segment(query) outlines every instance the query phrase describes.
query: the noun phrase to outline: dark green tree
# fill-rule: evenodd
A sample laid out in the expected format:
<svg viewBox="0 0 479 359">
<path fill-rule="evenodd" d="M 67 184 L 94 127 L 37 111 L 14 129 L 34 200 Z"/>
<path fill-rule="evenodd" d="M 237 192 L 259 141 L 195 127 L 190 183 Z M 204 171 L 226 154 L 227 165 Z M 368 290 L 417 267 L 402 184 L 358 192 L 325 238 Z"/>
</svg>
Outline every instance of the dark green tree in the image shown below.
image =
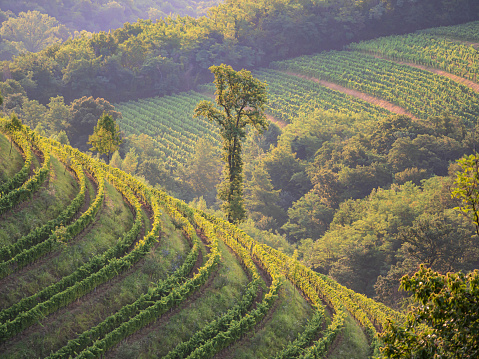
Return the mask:
<svg viewBox="0 0 479 359">
<path fill-rule="evenodd" d="M 217 66 L 211 66 L 210 70 L 215 76 L 214 83 L 216 87 L 216 103 L 219 108 L 209 101 L 201 101 L 194 110 L 194 117 L 202 116 L 213 122 L 217 123 L 220 127 L 220 131 L 223 141 L 223 158 L 226 164 L 224 168 L 224 179 L 220 186 L 218 193 L 219 198 L 223 201 L 223 209 L 229 222 L 235 223 L 240 222 L 244 219 L 246 214 L 243 197 L 243 164 L 241 155 L 242 151 L 242 141 L 246 135 L 246 128 L 248 124 L 261 133 L 268 127 L 267 121 L 264 112 L 264 106 L 267 100 L 266 85 L 253 77 L 249 71 L 243 70 L 236 72 L 231 66 L 223 65 Z"/>
<path fill-rule="evenodd" d="M 251 217 L 259 227 L 263 226 L 263 229 L 277 229 L 285 220 L 286 214 L 282 208 L 278 205 L 280 199 L 279 195 L 281 191 L 279 190 L 274 190 L 270 177 L 262 164 L 257 164 L 252 171 L 252 178 L 247 184 L 246 207 L 250 212 Z M 264 224 L 272 224 L 269 228 Z"/>
<path fill-rule="evenodd" d="M 286 232 L 288 239 L 292 242 L 299 242 L 300 240 L 309 238 L 316 240 L 321 237 L 325 233 L 333 219 L 334 210 L 321 203 L 321 199 L 314 191 L 310 191 L 291 206 L 288 210 L 288 222 L 281 228 Z"/>
<path fill-rule="evenodd" d="M 99 119 L 97 124 L 94 128 L 93 134 L 89 136 L 88 144 L 92 145 L 91 150 L 107 155 L 107 163 L 109 163 L 110 158 L 110 154 L 116 151 L 122 142 L 121 135 L 118 124 L 114 120 L 109 114 L 105 112 Z"/>
<path fill-rule="evenodd" d="M 398 240 L 403 244 L 403 248 L 409 257 L 410 257 L 418 263 L 422 263 L 428 267 L 443 273 L 459 270 L 460 263 L 467 262 L 468 254 L 477 254 L 477 247 L 473 244 L 478 239 L 473 237 L 473 233 L 470 223 L 466 221 L 460 221 L 465 219 L 458 216 L 455 212 L 452 216 L 444 213 L 436 214 L 431 214 L 425 213 L 417 218 L 411 227 L 401 227 L 397 236 Z M 463 226 L 463 222 L 468 223 Z"/>
<path fill-rule="evenodd" d="M 10 135 L 10 136 L 15 132 L 21 130 L 23 126 L 21 121 L 14 112 L 11 115 L 10 121 L 6 123 L 4 128 L 6 133 Z M 10 156 L 11 152 L 13 145 L 13 139 L 10 139 L 11 146 L 10 149 L 9 154 Z"/>
<path fill-rule="evenodd" d="M 134 148 L 130 148 L 130 149 L 126 155 L 122 163 L 122 170 L 133 175 L 136 173 L 138 166 L 138 157 L 139 157 Z"/>
<path fill-rule="evenodd" d="M 443 275 L 421 266 L 420 270 L 411 277 L 405 275 L 401 280 L 401 289 L 412 292 L 417 305 L 409 312 L 405 325 L 399 325 L 390 322 L 381 336 L 383 344 L 381 350 L 384 357 L 395 358 L 473 358 L 479 357 L 479 297 L 479 274 L 477 270 L 466 275 L 460 272 Z"/>
<path fill-rule="evenodd" d="M 476 227 L 476 232 L 479 236 L 479 157 L 477 153 L 472 155 L 463 157 L 462 159 L 458 160 L 461 170 L 457 172 L 455 181 L 453 186 L 452 193 L 453 196 L 461 201 L 460 210 L 470 218 Z"/>
<path fill-rule="evenodd" d="M 27 52 L 37 52 L 52 44 L 66 40 L 70 35 L 66 26 L 60 24 L 55 18 L 37 11 L 29 11 L 25 12 L 21 12 L 17 18 L 12 17 L 2 23 L 0 29 L 0 36 L 7 44 L 11 44 L 16 50 L 15 54 Z"/>
<path fill-rule="evenodd" d="M 220 150 L 207 139 L 202 138 L 198 140 L 195 146 L 195 150 L 188 161 L 185 167 L 181 169 L 182 173 L 181 177 L 189 187 L 193 197 L 198 197 L 202 196 L 206 201 L 208 205 L 212 205 L 214 203 L 216 196 L 216 187 L 220 180 L 221 166 L 221 159 L 218 157 Z"/>
<path fill-rule="evenodd" d="M 114 121 L 121 117 L 121 113 L 115 110 L 114 106 L 109 102 L 102 98 L 85 97 L 85 96 L 72 102 L 70 106 L 70 115 L 68 118 L 69 123 L 63 124 L 73 146 L 78 148 L 81 150 L 87 150 L 86 142 L 87 144 L 88 137 L 92 132 L 95 125 L 104 112 L 107 112 Z"/>
</svg>

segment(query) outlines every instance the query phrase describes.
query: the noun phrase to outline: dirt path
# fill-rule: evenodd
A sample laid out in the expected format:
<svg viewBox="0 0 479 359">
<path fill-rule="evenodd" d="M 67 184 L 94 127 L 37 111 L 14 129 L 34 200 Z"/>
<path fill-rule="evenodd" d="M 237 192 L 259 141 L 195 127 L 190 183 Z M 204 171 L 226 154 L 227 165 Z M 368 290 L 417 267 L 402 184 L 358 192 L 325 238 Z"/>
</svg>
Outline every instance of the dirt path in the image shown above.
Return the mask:
<svg viewBox="0 0 479 359">
<path fill-rule="evenodd" d="M 287 125 L 288 124 L 284 121 L 276 118 L 268 114 L 266 114 L 266 118 L 270 121 L 274 123 L 279 127 L 282 129 L 286 127 Z"/>
<path fill-rule="evenodd" d="M 391 112 L 401 115 L 406 115 L 412 119 L 417 120 L 419 119 L 401 107 L 382 99 L 374 97 L 359 91 L 347 88 L 338 84 L 323 80 L 302 75 L 297 73 L 291 72 L 285 72 L 286 74 L 295 76 L 303 78 L 308 80 L 313 81 L 321 85 L 357 98 L 375 105 L 386 109 Z"/>
<path fill-rule="evenodd" d="M 403 61 L 396 61 L 389 58 L 376 55 L 373 57 L 380 59 L 384 59 L 401 65 L 405 65 L 423 70 L 437 74 L 448 78 L 454 81 L 464 85 L 470 88 L 479 93 L 479 84 L 470 80 L 464 78 L 450 73 L 439 69 Z"/>
</svg>

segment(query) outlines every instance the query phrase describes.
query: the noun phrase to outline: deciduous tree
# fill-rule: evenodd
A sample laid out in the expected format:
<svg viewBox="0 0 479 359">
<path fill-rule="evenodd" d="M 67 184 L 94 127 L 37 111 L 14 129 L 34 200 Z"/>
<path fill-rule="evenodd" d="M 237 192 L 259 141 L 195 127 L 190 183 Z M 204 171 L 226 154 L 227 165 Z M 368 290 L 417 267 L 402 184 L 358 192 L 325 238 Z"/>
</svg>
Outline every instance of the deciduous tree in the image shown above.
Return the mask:
<svg viewBox="0 0 479 359">
<path fill-rule="evenodd" d="M 460 209 L 471 218 L 476 227 L 477 234 L 479 235 L 479 157 L 476 153 L 472 155 L 463 157 L 458 162 L 462 170 L 458 172 L 453 186 L 452 195 L 461 201 Z"/>
<path fill-rule="evenodd" d="M 70 124 L 65 124 L 67 128 L 66 129 L 73 146 L 86 151 L 86 144 L 89 134 L 91 134 L 96 123 L 103 113 L 107 112 L 111 118 L 115 121 L 121 116 L 121 113 L 115 110 L 114 106 L 109 102 L 102 98 L 96 98 L 84 96 L 72 102 L 70 109 L 70 116 L 67 120 L 71 121 Z"/>
<path fill-rule="evenodd" d="M 27 12 L 21 12 L 17 18 L 12 17 L 2 23 L 0 30 L 0 35 L 3 40 L 13 45 L 16 49 L 17 53 L 30 52 L 37 52 L 52 44 L 66 40 L 70 35 L 67 28 L 59 23 L 54 17 L 51 17 L 46 14 L 42 14 L 38 11 L 29 11 Z"/>
<path fill-rule="evenodd" d="M 200 139 L 195 146 L 195 151 L 186 165 L 184 169 L 184 179 L 191 188 L 192 194 L 196 197 L 202 196 L 207 201 L 208 205 L 212 205 L 214 203 L 216 192 L 216 187 L 220 180 L 221 168 L 221 161 L 219 158 L 219 149 L 212 145 L 210 141 L 206 139 Z"/>
<path fill-rule="evenodd" d="M 93 134 L 89 136 L 88 144 L 92 144 L 91 150 L 107 155 L 107 164 L 110 159 L 110 154 L 116 151 L 122 142 L 120 130 L 118 125 L 109 114 L 105 112 L 98 121 L 97 125 L 95 126 Z"/>
<path fill-rule="evenodd" d="M 5 125 L 5 132 L 10 135 L 11 135 L 15 132 L 21 130 L 23 126 L 21 121 L 14 112 L 11 115 L 10 121 L 8 121 Z M 10 142 L 11 142 L 10 152 L 9 150 L 9 154 L 10 156 L 11 152 L 13 144 L 13 140 L 11 138 Z"/>
<path fill-rule="evenodd" d="M 243 202 L 243 164 L 241 155 L 242 149 L 242 141 L 246 135 L 246 126 L 249 125 L 261 133 L 268 127 L 264 111 L 264 106 L 267 100 L 266 85 L 253 77 L 249 71 L 243 70 L 236 72 L 231 66 L 223 65 L 217 66 L 211 66 L 210 71 L 215 75 L 216 97 L 217 108 L 211 101 L 201 101 L 194 110 L 194 117 L 202 116 L 213 122 L 217 123 L 220 127 L 220 133 L 223 139 L 223 159 L 226 164 L 224 168 L 224 179 L 218 191 L 219 198 L 224 201 L 223 208 L 229 222 L 241 222 L 245 217 L 246 213 Z"/>
<path fill-rule="evenodd" d="M 479 274 L 477 270 L 466 275 L 462 273 L 449 273 L 444 276 L 422 266 L 420 270 L 411 277 L 406 275 L 401 280 L 401 288 L 413 293 L 417 304 L 409 313 L 405 325 L 398 325 L 390 323 L 381 337 L 384 344 L 381 350 L 384 356 L 390 358 L 477 358 L 479 354 L 479 296 Z"/>
</svg>

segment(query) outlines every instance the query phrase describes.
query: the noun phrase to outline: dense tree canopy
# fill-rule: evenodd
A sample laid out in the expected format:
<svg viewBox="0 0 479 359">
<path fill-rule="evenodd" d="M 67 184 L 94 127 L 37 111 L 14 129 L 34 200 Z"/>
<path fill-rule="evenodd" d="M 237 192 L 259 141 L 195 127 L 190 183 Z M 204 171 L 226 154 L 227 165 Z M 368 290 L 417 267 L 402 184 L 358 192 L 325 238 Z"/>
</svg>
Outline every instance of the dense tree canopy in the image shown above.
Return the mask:
<svg viewBox="0 0 479 359">
<path fill-rule="evenodd" d="M 107 1 L 101 0 L 92 0 L 88 1 L 74 0 L 45 1 L 23 0 L 6 0 L 2 2 L 2 10 L 11 12 L 15 14 L 34 9 L 54 17 L 73 31 L 80 31 L 85 30 L 90 32 L 101 31 L 106 31 L 120 27 L 126 22 L 135 22 L 138 18 L 154 20 L 165 17 L 171 14 L 186 15 L 195 17 L 205 15 L 208 8 L 218 3 L 218 1 L 212 0 L 199 1 L 195 0 L 177 0 L 173 1 L 149 0 L 132 1 L 124 0 Z"/>
<path fill-rule="evenodd" d="M 479 274 L 477 270 L 468 274 L 458 273 L 450 273 L 443 275 L 421 266 L 421 269 L 411 277 L 406 276 L 401 279 L 401 288 L 413 293 L 416 304 L 409 313 L 407 321 L 404 326 L 391 323 L 381 337 L 384 344 L 382 352 L 386 358 L 475 358 L 479 356 L 479 338 L 477 334 L 479 330 Z"/>
<path fill-rule="evenodd" d="M 114 121 L 121 115 L 119 112 L 115 111 L 114 107 L 107 101 L 101 98 L 86 97 L 86 96 L 73 101 L 70 107 L 70 114 L 69 118 L 70 122 L 67 127 L 68 134 L 70 138 L 74 138 L 73 145 L 81 149 L 86 149 L 85 144 L 88 137 L 93 131 L 94 126 L 96 125 L 99 118 L 106 112 L 109 114 Z"/>
<path fill-rule="evenodd" d="M 477 152 L 468 156 L 463 157 L 459 162 L 461 170 L 458 172 L 453 189 L 452 194 L 461 201 L 460 208 L 472 221 L 476 227 L 476 232 L 479 236 L 479 158 Z"/>
<path fill-rule="evenodd" d="M 27 52 L 38 52 L 43 49 L 56 43 L 65 41 L 70 35 L 68 29 L 62 25 L 54 18 L 36 11 L 30 11 L 26 12 L 21 12 L 16 18 L 12 17 L 2 23 L 0 29 L 1 48 L 0 49 L 0 60 L 9 59 L 9 50 L 15 55 Z"/>
<path fill-rule="evenodd" d="M 479 244 L 473 235 L 473 226 L 454 209 L 459 203 L 451 197 L 450 187 L 455 178 L 456 166 L 450 164 L 463 155 L 471 152 L 472 147 L 464 132 L 459 129 L 465 125 L 459 118 L 446 113 L 428 121 L 413 120 L 404 116 L 385 117 L 377 122 L 363 115 L 347 115 L 328 111 L 316 110 L 308 113 L 300 113 L 293 123 L 284 128 L 275 147 L 260 156 L 255 166 L 265 170 L 264 178 L 270 183 L 269 194 L 277 193 L 277 202 L 288 215 L 284 217 L 278 216 L 266 228 L 284 234 L 290 243 L 298 246 L 300 256 L 318 271 L 330 275 L 343 284 L 353 289 L 378 298 L 390 305 L 400 307 L 403 296 L 398 290 L 399 280 L 403 275 L 414 273 L 421 263 L 428 263 L 433 269 L 442 272 L 473 269 L 477 264 Z M 269 210 L 262 209 L 262 216 L 272 216 Z"/>
<path fill-rule="evenodd" d="M 210 9 L 207 16 L 198 18 L 169 16 L 156 21 L 147 20 L 125 23 L 122 27 L 110 32 L 77 34 L 74 40 L 67 41 L 61 45 L 54 45 L 36 54 L 26 54 L 5 65 L 4 80 L 13 79 L 21 83 L 28 96 L 45 105 L 52 96 L 63 95 L 67 103 L 81 96 L 102 97 L 110 101 L 119 101 L 143 96 L 164 95 L 175 91 L 189 89 L 200 83 L 211 80 L 211 76 L 207 70 L 213 64 L 225 63 L 238 68 L 267 65 L 270 61 L 340 47 L 350 42 L 388 34 L 410 32 L 416 29 L 475 20 L 479 13 L 478 2 L 471 0 L 442 0 L 392 1 L 346 0 L 324 1 L 242 1 L 230 0 Z M 47 13 L 69 26 L 60 15 L 59 9 L 71 9 L 70 19 L 87 18 L 93 21 L 121 19 L 120 13 L 131 15 L 135 13 L 127 3 L 111 1 L 106 4 L 94 2 L 80 2 L 63 0 L 63 6 L 55 5 L 54 10 L 45 3 L 38 7 L 45 7 Z M 5 9 L 24 10 L 27 5 L 22 2 L 6 2 Z M 95 9 L 104 13 L 96 19 Z"/>
</svg>

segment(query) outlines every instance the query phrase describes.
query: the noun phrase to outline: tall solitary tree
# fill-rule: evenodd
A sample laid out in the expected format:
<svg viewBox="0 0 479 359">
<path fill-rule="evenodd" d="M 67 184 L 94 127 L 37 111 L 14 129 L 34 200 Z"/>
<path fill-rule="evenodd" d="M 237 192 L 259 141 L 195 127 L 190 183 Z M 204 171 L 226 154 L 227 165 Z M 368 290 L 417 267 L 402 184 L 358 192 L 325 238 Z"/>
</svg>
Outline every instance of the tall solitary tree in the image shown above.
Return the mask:
<svg viewBox="0 0 479 359">
<path fill-rule="evenodd" d="M 243 165 L 241 156 L 242 148 L 242 141 L 246 135 L 246 128 L 248 124 L 261 133 L 269 126 L 264 113 L 264 106 L 267 100 L 266 84 L 252 77 L 248 70 L 234 71 L 231 66 L 223 65 L 209 67 L 215 78 L 214 83 L 216 87 L 216 107 L 211 101 L 200 101 L 194 111 L 194 117 L 202 116 L 213 122 L 217 123 L 220 127 L 220 133 L 223 140 L 224 179 L 218 190 L 218 196 L 223 202 L 223 209 L 230 223 L 239 223 L 244 219 L 246 214 L 243 197 Z"/>
<path fill-rule="evenodd" d="M 117 150 L 119 146 L 122 142 L 120 130 L 118 125 L 108 113 L 104 112 L 98 121 L 97 125 L 94 128 L 93 134 L 89 136 L 88 144 L 92 145 L 91 150 L 107 155 L 107 163 L 109 163 L 110 155 Z"/>
</svg>

